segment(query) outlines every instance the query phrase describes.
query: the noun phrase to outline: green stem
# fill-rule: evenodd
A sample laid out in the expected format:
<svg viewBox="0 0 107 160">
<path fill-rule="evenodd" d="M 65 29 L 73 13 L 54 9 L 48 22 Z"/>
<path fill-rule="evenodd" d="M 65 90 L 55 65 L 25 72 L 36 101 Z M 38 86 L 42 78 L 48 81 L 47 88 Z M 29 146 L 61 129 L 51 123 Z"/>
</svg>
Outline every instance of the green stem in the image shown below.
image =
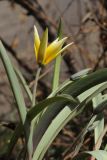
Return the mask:
<svg viewBox="0 0 107 160">
<path fill-rule="evenodd" d="M 40 75 L 41 69 L 41 67 L 39 67 L 37 71 L 37 73 L 35 79 L 33 91 L 32 104 L 32 108 L 36 103 L 36 98 L 37 88 L 38 80 Z"/>
</svg>

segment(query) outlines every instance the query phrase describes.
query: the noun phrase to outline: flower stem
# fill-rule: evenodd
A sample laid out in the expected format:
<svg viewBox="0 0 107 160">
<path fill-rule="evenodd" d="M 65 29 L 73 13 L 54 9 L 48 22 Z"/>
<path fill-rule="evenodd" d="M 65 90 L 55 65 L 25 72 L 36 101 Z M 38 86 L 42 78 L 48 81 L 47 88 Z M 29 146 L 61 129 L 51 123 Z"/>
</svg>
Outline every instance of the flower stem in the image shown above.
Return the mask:
<svg viewBox="0 0 107 160">
<path fill-rule="evenodd" d="M 37 71 L 34 84 L 33 92 L 32 103 L 32 108 L 36 103 L 36 98 L 37 88 L 38 80 L 40 75 L 41 69 L 41 68 L 40 66 L 37 70 Z"/>
</svg>

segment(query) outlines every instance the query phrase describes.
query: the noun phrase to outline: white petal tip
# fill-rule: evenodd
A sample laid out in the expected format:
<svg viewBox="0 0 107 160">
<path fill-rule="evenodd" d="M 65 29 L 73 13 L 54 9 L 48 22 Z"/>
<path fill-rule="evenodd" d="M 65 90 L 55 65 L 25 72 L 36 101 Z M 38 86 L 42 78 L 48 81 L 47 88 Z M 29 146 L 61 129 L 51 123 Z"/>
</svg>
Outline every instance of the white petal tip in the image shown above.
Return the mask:
<svg viewBox="0 0 107 160">
<path fill-rule="evenodd" d="M 34 32 L 37 32 L 37 28 L 34 24 Z"/>
</svg>

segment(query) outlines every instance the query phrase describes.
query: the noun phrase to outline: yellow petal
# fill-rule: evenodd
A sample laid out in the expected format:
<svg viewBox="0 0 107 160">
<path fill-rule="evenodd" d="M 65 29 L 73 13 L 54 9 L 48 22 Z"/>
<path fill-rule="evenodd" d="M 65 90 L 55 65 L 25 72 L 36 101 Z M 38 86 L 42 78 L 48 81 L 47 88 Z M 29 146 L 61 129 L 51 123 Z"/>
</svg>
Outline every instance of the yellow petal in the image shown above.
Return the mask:
<svg viewBox="0 0 107 160">
<path fill-rule="evenodd" d="M 57 39 L 53 41 L 53 42 L 49 44 L 48 49 L 50 48 L 51 50 L 51 47 L 54 47 L 58 41 L 59 38 L 57 38 Z"/>
<path fill-rule="evenodd" d="M 65 48 L 67 48 L 73 44 L 75 43 L 73 42 L 67 45 L 58 52 L 57 53 L 52 55 L 51 57 L 47 58 L 44 64 L 45 66 L 47 64 L 54 59 L 60 54 L 64 51 L 67 49 Z"/>
<path fill-rule="evenodd" d="M 36 59 L 38 59 L 38 52 L 40 44 L 40 40 L 38 32 L 36 26 L 34 26 L 34 47 L 35 51 Z"/>
<path fill-rule="evenodd" d="M 50 44 L 49 45 L 47 48 L 48 52 L 54 48 L 55 48 L 55 47 L 58 42 L 58 39 L 60 38 L 58 38 L 55 40 Z"/>
<path fill-rule="evenodd" d="M 47 59 L 54 59 L 51 57 L 55 57 L 53 56 L 55 55 L 59 52 L 62 47 L 64 43 L 67 38 L 66 36 L 65 38 L 64 38 L 59 41 L 55 41 L 49 45 L 46 51 L 46 55 L 44 60 L 44 64 L 46 60 L 47 62 Z"/>
<path fill-rule="evenodd" d="M 38 62 L 41 63 L 43 62 L 46 51 L 48 40 L 48 30 L 47 28 L 43 34 L 40 45 L 38 53 Z"/>
<path fill-rule="evenodd" d="M 34 45 L 34 49 L 36 57 L 36 61 L 38 61 L 38 54 L 37 49 L 35 43 Z"/>
<path fill-rule="evenodd" d="M 63 52 L 70 46 L 74 44 L 74 42 L 71 42 L 71 43 L 67 45 L 63 48 L 57 53 L 57 56 Z"/>
</svg>

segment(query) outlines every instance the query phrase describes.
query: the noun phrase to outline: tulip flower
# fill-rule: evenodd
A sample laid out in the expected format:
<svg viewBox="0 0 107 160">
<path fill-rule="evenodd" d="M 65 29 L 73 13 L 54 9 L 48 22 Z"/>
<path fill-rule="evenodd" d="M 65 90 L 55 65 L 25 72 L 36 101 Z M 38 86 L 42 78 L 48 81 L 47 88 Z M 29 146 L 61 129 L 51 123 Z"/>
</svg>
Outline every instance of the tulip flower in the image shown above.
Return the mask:
<svg viewBox="0 0 107 160">
<path fill-rule="evenodd" d="M 34 26 L 34 47 L 36 58 L 37 63 L 41 65 L 45 65 L 52 61 L 54 59 L 60 54 L 67 48 L 71 45 L 73 44 L 73 42 L 69 44 L 64 47 L 63 46 L 67 38 L 67 37 L 64 38 L 59 40 L 59 38 L 58 38 L 52 42 L 52 43 L 48 45 L 48 31 L 47 27 L 46 30 L 45 30 L 41 39 L 42 40 L 40 40 L 38 32 L 36 26 Z"/>
</svg>

